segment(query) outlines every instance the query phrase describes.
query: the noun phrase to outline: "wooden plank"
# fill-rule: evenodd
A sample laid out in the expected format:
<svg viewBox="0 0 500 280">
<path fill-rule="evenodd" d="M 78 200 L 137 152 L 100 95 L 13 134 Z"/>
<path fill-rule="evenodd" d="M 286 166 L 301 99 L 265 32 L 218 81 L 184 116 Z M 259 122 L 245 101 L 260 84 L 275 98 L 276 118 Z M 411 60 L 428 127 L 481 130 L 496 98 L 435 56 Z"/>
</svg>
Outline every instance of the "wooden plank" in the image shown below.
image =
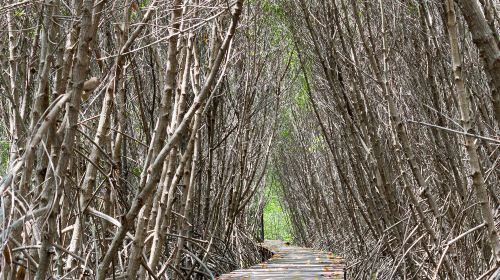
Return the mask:
<svg viewBox="0 0 500 280">
<path fill-rule="evenodd" d="M 256 265 L 246 269 L 240 269 L 216 278 L 221 280 L 230 279 L 344 279 L 344 260 L 340 257 L 334 255 L 334 254 L 313 249 L 294 246 L 289 246 L 283 241 L 268 240 L 262 245 L 275 253 L 273 257 L 267 261 Z"/>
</svg>

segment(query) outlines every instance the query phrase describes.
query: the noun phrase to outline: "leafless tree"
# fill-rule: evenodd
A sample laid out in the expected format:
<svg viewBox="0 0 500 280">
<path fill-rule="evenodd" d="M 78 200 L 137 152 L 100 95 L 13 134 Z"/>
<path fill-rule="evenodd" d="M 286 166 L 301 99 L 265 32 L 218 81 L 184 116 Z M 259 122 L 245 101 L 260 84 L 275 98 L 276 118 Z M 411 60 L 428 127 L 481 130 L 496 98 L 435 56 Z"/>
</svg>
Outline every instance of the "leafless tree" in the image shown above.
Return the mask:
<svg viewBox="0 0 500 280">
<path fill-rule="evenodd" d="M 366 1 L 348 0 L 278 0 L 244 1 L 201 0 L 143 1 L 133 0 L 3 1 L 0 10 L 0 238 L 2 249 L 0 268 L 1 279 L 213 279 L 216 275 L 260 261 L 263 255 L 256 242 L 261 237 L 267 178 L 274 178 L 297 244 L 330 250 L 345 257 L 348 279 L 495 279 L 500 273 L 500 167 L 500 97 L 499 5 L 493 0 Z"/>
</svg>

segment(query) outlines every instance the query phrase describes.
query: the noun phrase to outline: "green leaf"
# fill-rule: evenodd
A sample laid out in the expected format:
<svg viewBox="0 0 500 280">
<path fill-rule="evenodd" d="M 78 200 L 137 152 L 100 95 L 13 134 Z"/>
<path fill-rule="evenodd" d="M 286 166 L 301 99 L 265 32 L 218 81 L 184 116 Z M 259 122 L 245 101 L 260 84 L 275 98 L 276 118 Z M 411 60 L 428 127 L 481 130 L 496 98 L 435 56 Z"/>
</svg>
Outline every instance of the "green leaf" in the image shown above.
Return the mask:
<svg viewBox="0 0 500 280">
<path fill-rule="evenodd" d="M 1 175 L 5 174 L 7 167 L 9 156 L 9 152 L 10 146 L 8 142 L 6 141 L 0 141 L 0 175 Z"/>
<path fill-rule="evenodd" d="M 16 10 L 14 15 L 16 16 L 14 17 L 22 17 L 26 15 L 25 11 L 23 10 L 18 9 L 19 10 Z"/>
<path fill-rule="evenodd" d="M 142 172 L 142 168 L 141 168 L 137 166 L 136 166 L 132 168 L 131 171 L 132 175 L 137 176 L 135 177 L 140 177 L 140 176 Z"/>
</svg>

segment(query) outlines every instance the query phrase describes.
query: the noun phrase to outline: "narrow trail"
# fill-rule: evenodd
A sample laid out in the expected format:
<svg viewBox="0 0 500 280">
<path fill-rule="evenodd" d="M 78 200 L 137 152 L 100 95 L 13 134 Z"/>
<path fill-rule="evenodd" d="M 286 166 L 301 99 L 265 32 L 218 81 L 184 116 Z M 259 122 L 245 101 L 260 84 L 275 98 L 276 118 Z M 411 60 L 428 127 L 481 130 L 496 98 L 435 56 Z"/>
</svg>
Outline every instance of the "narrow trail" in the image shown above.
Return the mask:
<svg viewBox="0 0 500 280">
<path fill-rule="evenodd" d="M 344 279 L 344 260 L 341 258 L 330 253 L 303 247 L 289 246 L 283 241 L 268 240 L 264 242 L 263 246 L 270 250 L 275 254 L 266 262 L 258 264 L 249 268 L 237 270 L 219 277 L 217 279 L 223 280 L 230 279 Z"/>
</svg>

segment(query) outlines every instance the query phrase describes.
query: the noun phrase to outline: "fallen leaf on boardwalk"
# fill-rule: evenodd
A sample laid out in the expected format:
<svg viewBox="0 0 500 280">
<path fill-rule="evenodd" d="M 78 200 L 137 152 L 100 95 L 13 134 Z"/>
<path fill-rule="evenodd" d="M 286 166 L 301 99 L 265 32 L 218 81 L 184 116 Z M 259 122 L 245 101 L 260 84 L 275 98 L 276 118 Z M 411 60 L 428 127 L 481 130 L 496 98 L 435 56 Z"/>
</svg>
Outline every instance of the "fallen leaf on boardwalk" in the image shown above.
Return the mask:
<svg viewBox="0 0 500 280">
<path fill-rule="evenodd" d="M 323 271 L 330 271 L 330 268 L 326 266 L 324 268 L 323 266 Z"/>
<path fill-rule="evenodd" d="M 266 263 L 262 263 L 261 266 L 261 268 L 267 268 L 267 264 Z"/>
<path fill-rule="evenodd" d="M 293 279 L 300 279 L 301 277 L 297 275 L 292 276 Z"/>
</svg>

